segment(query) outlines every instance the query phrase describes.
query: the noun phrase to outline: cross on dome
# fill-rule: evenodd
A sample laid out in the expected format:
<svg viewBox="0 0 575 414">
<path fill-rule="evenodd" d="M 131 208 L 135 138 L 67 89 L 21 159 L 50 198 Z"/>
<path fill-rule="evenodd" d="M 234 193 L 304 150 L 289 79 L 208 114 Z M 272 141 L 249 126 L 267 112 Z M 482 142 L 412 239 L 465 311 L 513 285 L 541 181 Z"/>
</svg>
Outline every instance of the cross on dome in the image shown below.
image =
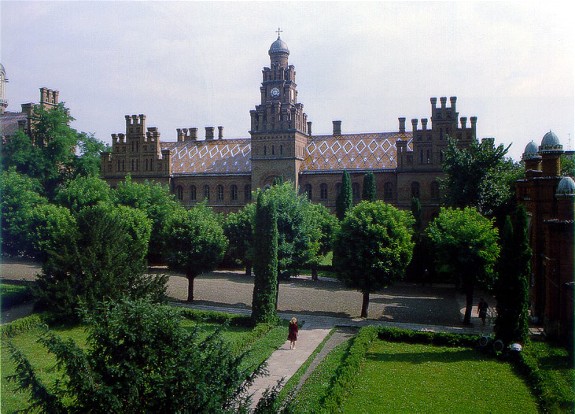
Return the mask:
<svg viewBox="0 0 575 414">
<path fill-rule="evenodd" d="M 278 40 L 280 37 L 280 33 L 281 33 L 284 31 L 282 30 L 278 27 L 278 30 L 276 32 L 278 35 Z"/>
</svg>

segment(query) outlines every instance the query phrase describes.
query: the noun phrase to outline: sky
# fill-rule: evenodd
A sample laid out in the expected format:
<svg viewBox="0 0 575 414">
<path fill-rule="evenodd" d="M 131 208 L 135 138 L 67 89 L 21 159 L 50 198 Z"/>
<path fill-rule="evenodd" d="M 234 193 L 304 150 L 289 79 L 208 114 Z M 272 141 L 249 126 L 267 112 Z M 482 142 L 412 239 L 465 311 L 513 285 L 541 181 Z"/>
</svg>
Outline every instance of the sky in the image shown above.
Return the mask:
<svg viewBox="0 0 575 414">
<path fill-rule="evenodd" d="M 0 62 L 4 65 L 9 82 L 6 86 L 7 111 L 19 111 L 22 103 L 39 101 L 39 87 L 57 90 L 74 118 L 72 128 L 94 134 L 97 139 L 111 144 L 111 134 L 125 132 L 125 115 L 146 114 L 146 127 L 157 127 L 164 141 L 176 141 L 176 128 L 197 127 L 202 140 L 205 126 L 224 126 L 224 138 L 249 138 L 250 112 L 259 102 L 263 67 L 269 66 L 268 48 L 276 40 L 278 27 L 290 51 L 289 63 L 295 66 L 299 100 L 313 125 L 313 135 L 330 134 L 333 120 L 342 120 L 342 133 L 398 131 L 398 117 L 405 117 L 410 131 L 412 118 L 431 118 L 430 97 L 456 96 L 459 116 L 477 116 L 477 138 L 494 137 L 497 144 L 511 145 L 508 154 L 517 161 L 530 140 L 539 145 L 544 134 L 552 129 L 567 150 L 575 147 L 574 121 L 575 29 L 573 9 L 566 1 L 467 1 L 433 2 L 427 1 L 311 2 L 263 1 L 259 2 L 185 1 L 178 2 L 76 1 L 13 2 L 4 0 L 0 2 Z"/>
</svg>

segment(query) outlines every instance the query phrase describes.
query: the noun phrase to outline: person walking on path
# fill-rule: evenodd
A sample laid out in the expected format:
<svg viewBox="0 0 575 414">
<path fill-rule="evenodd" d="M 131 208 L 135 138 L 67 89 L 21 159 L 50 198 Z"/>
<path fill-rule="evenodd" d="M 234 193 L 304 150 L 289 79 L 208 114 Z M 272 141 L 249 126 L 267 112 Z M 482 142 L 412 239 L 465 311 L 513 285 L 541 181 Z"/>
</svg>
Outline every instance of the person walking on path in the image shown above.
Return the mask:
<svg viewBox="0 0 575 414">
<path fill-rule="evenodd" d="M 290 342 L 290 350 L 296 348 L 296 343 L 297 339 L 298 331 L 297 319 L 293 316 L 289 323 L 288 334 L 288 339 Z"/>
<path fill-rule="evenodd" d="M 489 306 L 487 302 L 482 298 L 481 298 L 478 305 L 478 315 L 479 317 L 482 321 L 482 325 L 485 326 L 487 313 L 488 311 Z"/>
</svg>

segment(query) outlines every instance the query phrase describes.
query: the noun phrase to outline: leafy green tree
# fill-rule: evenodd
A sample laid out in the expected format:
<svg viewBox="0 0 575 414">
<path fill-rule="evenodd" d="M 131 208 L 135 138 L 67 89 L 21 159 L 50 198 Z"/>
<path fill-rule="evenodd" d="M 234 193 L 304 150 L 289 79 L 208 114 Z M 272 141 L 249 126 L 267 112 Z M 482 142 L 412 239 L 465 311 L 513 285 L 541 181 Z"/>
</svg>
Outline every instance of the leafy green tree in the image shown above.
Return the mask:
<svg viewBox="0 0 575 414">
<path fill-rule="evenodd" d="M 58 186 L 67 180 L 83 174 L 95 175 L 99 173 L 99 152 L 106 147 L 94 138 L 83 133 L 79 133 L 68 125 L 73 119 L 65 106 L 61 104 L 53 108 L 47 109 L 39 105 L 35 106 L 33 110 L 32 127 L 29 134 L 19 131 L 9 139 L 3 149 L 3 166 L 5 170 L 13 167 L 19 172 L 39 180 L 47 196 L 51 198 Z"/>
<path fill-rule="evenodd" d="M 321 204 L 309 203 L 307 205 L 307 215 L 313 225 L 314 223 L 320 235 L 319 242 L 319 248 L 316 255 L 310 259 L 309 263 L 311 267 L 313 280 L 317 280 L 318 274 L 318 267 L 322 260 L 333 248 L 333 240 L 339 228 L 339 221 L 336 216 L 329 211 L 326 207 Z"/>
<path fill-rule="evenodd" d="M 3 254 L 16 256 L 24 254 L 29 251 L 34 249 L 29 245 L 30 240 L 27 236 L 29 228 L 27 220 L 32 210 L 38 206 L 47 204 L 48 200 L 42 196 L 42 188 L 38 181 L 23 174 L 19 173 L 13 167 L 9 170 L 0 172 L 0 193 L 1 227 L 0 235 L 2 242 L 2 250 Z"/>
<path fill-rule="evenodd" d="M 376 188 L 375 177 L 373 172 L 369 172 L 364 175 L 362 195 L 362 200 L 372 201 L 376 201 L 377 197 L 376 194 Z"/>
<path fill-rule="evenodd" d="M 342 181 L 340 191 L 337 196 L 336 201 L 336 214 L 337 218 L 341 221 L 343 220 L 347 211 L 352 208 L 353 204 L 353 198 L 351 180 L 349 173 L 344 169 L 342 176 Z"/>
<path fill-rule="evenodd" d="M 254 227 L 254 286 L 252 300 L 252 321 L 255 323 L 268 323 L 277 321 L 277 315 L 276 311 L 277 303 L 278 281 L 278 236 L 277 215 L 274 200 L 264 198 L 264 192 L 260 191 L 257 197 Z"/>
<path fill-rule="evenodd" d="M 446 273 L 461 282 L 466 295 L 466 309 L 463 324 L 470 324 L 474 290 L 476 285 L 491 288 L 496 278 L 495 265 L 499 256 L 498 233 L 493 220 L 483 217 L 475 208 L 467 207 L 463 209 L 441 208 L 438 217 L 431 222 L 426 231 L 427 235 L 431 241 L 435 254 L 437 271 Z"/>
<path fill-rule="evenodd" d="M 75 242 L 76 221 L 72 214 L 68 208 L 52 204 L 41 204 L 28 211 L 25 218 L 26 230 L 22 235 L 25 240 L 26 248 L 25 255 L 34 258 L 43 262 L 61 246 Z"/>
<path fill-rule="evenodd" d="M 575 177 L 575 156 L 572 154 L 563 154 L 562 153 L 560 163 L 561 161 L 561 174 L 562 176 L 566 176 Z"/>
<path fill-rule="evenodd" d="M 225 260 L 245 266 L 246 275 L 251 275 L 253 251 L 253 220 L 255 216 L 255 204 L 252 203 L 247 205 L 236 213 L 231 213 L 227 215 L 223 226 L 224 232 L 229 241 L 229 246 L 227 251 Z"/>
<path fill-rule="evenodd" d="M 187 301 L 191 302 L 194 298 L 194 280 L 198 275 L 215 269 L 222 260 L 228 245 L 228 241 L 224 233 L 219 217 L 208 207 L 204 204 L 200 204 L 189 210 L 176 210 L 168 219 L 163 233 L 164 243 L 164 257 L 170 269 L 183 272 L 188 280 L 188 294 Z"/>
<path fill-rule="evenodd" d="M 111 190 L 107 182 L 95 176 L 81 176 L 68 181 L 63 185 L 57 189 L 53 200 L 60 205 L 66 207 L 75 213 L 79 212 L 84 207 L 96 205 L 101 202 L 109 202 L 111 198 Z"/>
<path fill-rule="evenodd" d="M 163 276 L 154 277 L 146 275 L 146 264 L 145 260 L 151 228 L 151 224 L 144 213 L 132 208 L 101 203 L 81 210 L 76 216 L 76 228 L 72 234 L 53 241 L 54 250 L 48 252 L 48 258 L 44 264 L 34 292 L 41 307 L 50 309 L 56 319 L 72 322 L 77 320 L 77 312 L 81 302 L 91 309 L 104 300 L 119 300 L 123 298 L 138 298 L 147 297 L 157 302 L 164 300 L 167 277 Z"/>
<path fill-rule="evenodd" d="M 446 177 L 441 183 L 445 197 L 445 204 L 450 207 L 462 208 L 467 207 L 476 207 L 481 214 L 491 217 L 495 217 L 502 222 L 505 216 L 515 209 L 515 193 L 514 186 L 517 179 L 522 178 L 523 168 L 506 156 L 509 148 L 502 145 L 495 147 L 493 139 L 485 139 L 480 142 L 472 141 L 468 148 L 459 148 L 454 140 L 449 139 L 443 166 Z"/>
<path fill-rule="evenodd" d="M 360 290 L 363 295 L 361 317 L 366 318 L 368 314 L 369 297 L 370 293 L 378 290 L 403 277 L 406 268 L 411 260 L 413 247 L 412 235 L 413 219 L 410 213 L 398 209 L 381 201 L 372 202 L 362 201 L 348 212 L 335 239 L 334 248 L 334 265 L 339 277 L 346 285 Z"/>
<path fill-rule="evenodd" d="M 497 301 L 497 316 L 495 324 L 495 331 L 497 339 L 501 339 L 505 343 L 517 342 L 524 343 L 528 336 L 528 314 L 529 286 L 531 250 L 529 244 L 527 218 L 527 213 L 525 207 L 521 205 L 517 208 L 513 222 L 508 215 L 503 230 L 501 240 L 501 254 L 498 264 L 498 272 L 499 276 L 495 284 L 494 294 Z"/>
<path fill-rule="evenodd" d="M 56 358 L 57 364 L 61 369 L 61 377 L 50 387 L 41 380 L 24 354 L 13 346 L 9 348 L 16 363 L 16 373 L 11 379 L 30 392 L 30 409 L 48 413 L 215 413 L 247 412 L 249 405 L 246 389 L 256 376 L 261 374 L 261 368 L 252 375 L 245 366 L 245 354 L 236 354 L 217 332 L 205 338 L 196 329 L 190 330 L 182 327 L 180 314 L 171 307 L 157 305 L 141 299 L 132 301 L 107 302 L 97 307 L 95 312 L 84 312 L 83 317 L 88 332 L 87 347 L 81 347 L 72 340 L 63 340 L 57 333 L 48 330 L 38 339 Z"/>
<path fill-rule="evenodd" d="M 133 181 L 129 175 L 123 182 L 120 182 L 112 193 L 112 199 L 115 204 L 123 205 L 135 208 L 143 211 L 152 222 L 152 231 L 150 239 L 148 258 L 149 262 L 162 262 L 162 258 L 161 253 L 163 246 L 162 234 L 169 218 L 178 210 L 183 210 L 182 206 L 169 191 L 168 187 L 160 184 L 151 182 L 137 183 Z"/>
</svg>

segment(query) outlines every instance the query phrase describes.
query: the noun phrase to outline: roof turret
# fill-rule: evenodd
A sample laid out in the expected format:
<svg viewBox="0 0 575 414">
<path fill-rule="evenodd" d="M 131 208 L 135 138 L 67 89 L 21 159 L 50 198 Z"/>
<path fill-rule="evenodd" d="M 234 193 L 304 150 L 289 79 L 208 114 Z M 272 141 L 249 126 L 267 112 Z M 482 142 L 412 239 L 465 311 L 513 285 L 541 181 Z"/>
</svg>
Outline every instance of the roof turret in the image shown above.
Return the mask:
<svg viewBox="0 0 575 414">
<path fill-rule="evenodd" d="M 539 148 L 540 152 L 556 152 L 564 150 L 561 144 L 558 137 L 551 130 L 545 134 L 541 142 L 541 146 Z"/>
<path fill-rule="evenodd" d="M 558 184 L 556 192 L 556 196 L 575 196 L 575 182 L 571 177 L 567 176 L 561 179 Z"/>
<path fill-rule="evenodd" d="M 538 148 L 534 141 L 532 140 L 525 148 L 522 158 L 523 160 L 527 160 L 540 158 L 540 156 L 538 152 Z"/>
</svg>

